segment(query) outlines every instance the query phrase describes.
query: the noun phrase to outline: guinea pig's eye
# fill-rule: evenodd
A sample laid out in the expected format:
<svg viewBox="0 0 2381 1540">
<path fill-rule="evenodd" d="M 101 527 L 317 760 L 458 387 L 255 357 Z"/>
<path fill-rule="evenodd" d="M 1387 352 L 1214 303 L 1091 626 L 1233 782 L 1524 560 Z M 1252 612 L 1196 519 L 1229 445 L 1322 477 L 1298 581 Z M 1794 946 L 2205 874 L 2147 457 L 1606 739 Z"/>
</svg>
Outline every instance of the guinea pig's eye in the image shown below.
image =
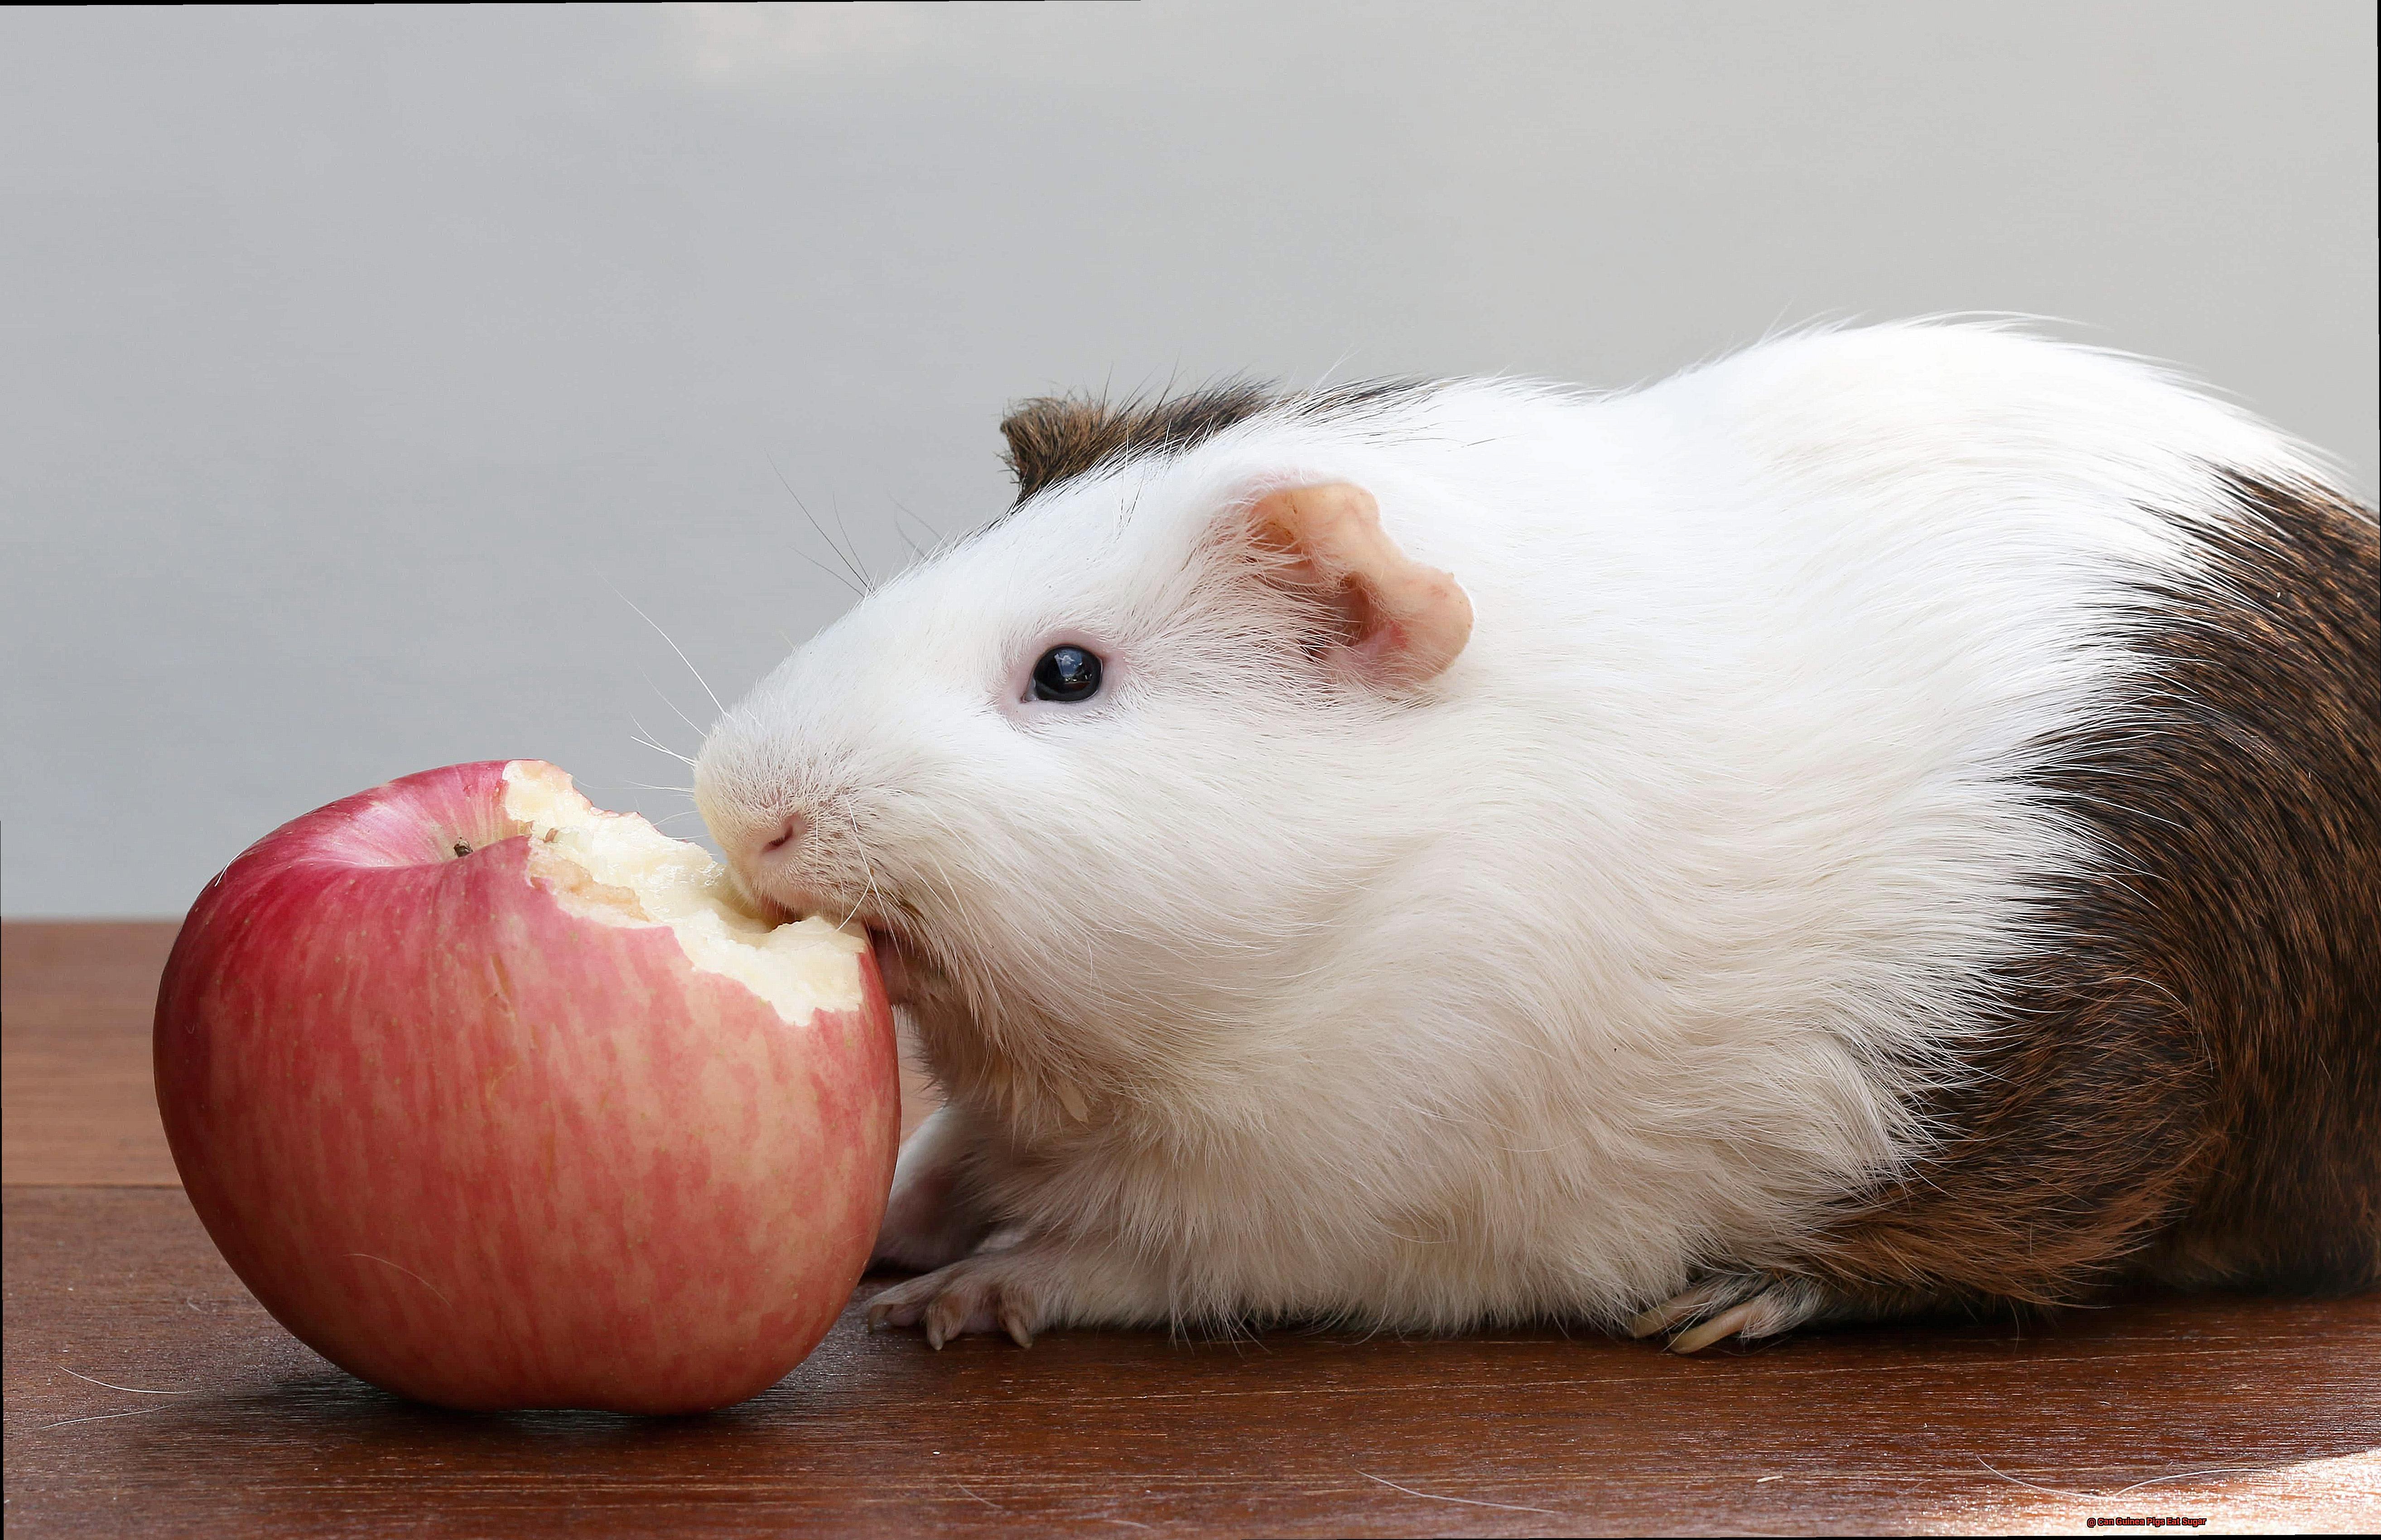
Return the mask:
<svg viewBox="0 0 2381 1540">
<path fill-rule="evenodd" d="M 1032 673 L 1032 696 L 1037 700 L 1066 703 L 1084 701 L 1098 692 L 1102 678 L 1102 666 L 1099 657 L 1079 646 L 1068 644 L 1053 647 L 1042 656 Z"/>
</svg>

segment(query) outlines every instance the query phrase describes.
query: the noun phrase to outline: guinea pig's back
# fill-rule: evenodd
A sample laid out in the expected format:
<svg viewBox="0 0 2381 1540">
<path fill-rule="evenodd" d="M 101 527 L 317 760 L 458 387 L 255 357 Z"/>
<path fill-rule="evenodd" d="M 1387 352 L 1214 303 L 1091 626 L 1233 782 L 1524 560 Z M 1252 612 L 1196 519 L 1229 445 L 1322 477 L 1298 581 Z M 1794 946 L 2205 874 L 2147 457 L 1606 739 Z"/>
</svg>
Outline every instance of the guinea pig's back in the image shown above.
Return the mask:
<svg viewBox="0 0 2381 1540">
<path fill-rule="evenodd" d="M 1707 434 L 1705 464 L 1743 479 L 1746 512 L 1777 521 L 1735 532 L 1757 555 L 1749 570 L 1805 593 L 1807 666 L 1881 682 L 1912 724 L 1927 694 L 1973 734 L 1981 777 L 2048 839 L 2027 883 L 2025 943 L 1991 967 L 1991 1008 L 1959 1040 L 1956 1071 L 1919 1094 L 1930 1134 L 1914 1160 L 1850 1205 L 1792 1261 L 1875 1283 L 1923 1277 L 1926 1292 L 2050 1300 L 2130 1267 L 2175 1280 L 2354 1287 L 2381 1280 L 2381 566 L 2374 517 L 2263 425 L 2131 361 L 1974 328 L 1907 327 L 1793 339 L 1635 398 Z"/>
<path fill-rule="evenodd" d="M 2070 887 L 2057 903 L 2061 922 L 2096 945 L 2042 987 L 2046 1007 L 2068 1001 L 2087 1043 L 2095 1035 L 2174 1039 L 2173 1060 L 2202 1067 L 2161 1103 L 2098 1066 L 2081 1081 L 2138 1141 L 2169 1143 L 2184 1171 L 2172 1195 L 2183 1216 L 2142 1259 L 2143 1271 L 2176 1281 L 2341 1289 L 2381 1283 L 2381 555 L 2371 513 L 2322 488 L 2231 473 L 2222 488 L 2236 522 L 2209 535 L 2211 581 L 2153 587 L 2141 647 L 2149 659 L 2123 703 L 2131 722 L 2086 734 L 2052 781 L 2076 816 L 2130 859 Z"/>
</svg>

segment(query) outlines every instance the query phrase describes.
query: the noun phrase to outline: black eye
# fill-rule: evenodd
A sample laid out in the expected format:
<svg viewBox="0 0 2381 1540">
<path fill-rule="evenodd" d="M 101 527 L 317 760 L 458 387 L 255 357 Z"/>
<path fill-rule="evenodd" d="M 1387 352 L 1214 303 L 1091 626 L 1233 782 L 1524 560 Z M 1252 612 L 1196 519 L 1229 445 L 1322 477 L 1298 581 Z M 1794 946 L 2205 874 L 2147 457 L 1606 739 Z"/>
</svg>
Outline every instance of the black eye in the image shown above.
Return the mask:
<svg viewBox="0 0 2381 1540">
<path fill-rule="evenodd" d="M 1097 692 L 1103 675 L 1099 657 L 1075 645 L 1060 645 L 1046 652 L 1035 666 L 1032 678 L 1032 695 L 1038 700 L 1067 703 L 1084 701 Z"/>
</svg>

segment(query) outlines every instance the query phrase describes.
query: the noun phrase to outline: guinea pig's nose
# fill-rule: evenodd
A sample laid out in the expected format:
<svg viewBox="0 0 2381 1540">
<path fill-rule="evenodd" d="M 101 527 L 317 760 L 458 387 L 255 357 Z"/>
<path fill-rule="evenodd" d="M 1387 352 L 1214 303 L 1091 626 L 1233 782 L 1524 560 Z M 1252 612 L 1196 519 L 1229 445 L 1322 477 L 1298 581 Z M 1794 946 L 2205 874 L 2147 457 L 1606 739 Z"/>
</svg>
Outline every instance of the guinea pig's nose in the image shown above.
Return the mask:
<svg viewBox="0 0 2381 1540">
<path fill-rule="evenodd" d="M 803 813 L 797 811 L 788 813 L 773 833 L 764 830 L 765 838 L 759 846 L 758 853 L 763 856 L 773 855 L 788 849 L 804 837 L 811 827 L 811 820 Z"/>
</svg>

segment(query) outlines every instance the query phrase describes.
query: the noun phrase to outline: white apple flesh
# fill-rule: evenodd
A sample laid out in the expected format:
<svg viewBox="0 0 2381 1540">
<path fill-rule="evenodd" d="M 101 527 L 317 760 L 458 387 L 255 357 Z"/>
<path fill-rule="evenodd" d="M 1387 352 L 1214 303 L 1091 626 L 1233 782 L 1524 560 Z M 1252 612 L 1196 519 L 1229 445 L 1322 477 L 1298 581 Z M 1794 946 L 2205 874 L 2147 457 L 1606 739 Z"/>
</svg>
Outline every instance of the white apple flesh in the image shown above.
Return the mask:
<svg viewBox="0 0 2381 1540">
<path fill-rule="evenodd" d="M 186 919 L 161 983 L 153 1046 L 160 1112 L 190 1202 L 236 1273 L 294 1335 L 350 1373 L 408 1397 L 463 1409 L 583 1408 L 665 1414 L 712 1409 L 757 1394 L 806 1357 L 838 1315 L 870 1253 L 889 1185 L 898 1135 L 898 1078 L 889 1008 L 866 942 L 817 919 L 778 926 L 740 909 L 721 867 L 636 817 L 596 811 L 553 765 L 519 760 L 456 765 L 402 778 L 307 814 L 257 842 L 210 885 Z"/>
</svg>

